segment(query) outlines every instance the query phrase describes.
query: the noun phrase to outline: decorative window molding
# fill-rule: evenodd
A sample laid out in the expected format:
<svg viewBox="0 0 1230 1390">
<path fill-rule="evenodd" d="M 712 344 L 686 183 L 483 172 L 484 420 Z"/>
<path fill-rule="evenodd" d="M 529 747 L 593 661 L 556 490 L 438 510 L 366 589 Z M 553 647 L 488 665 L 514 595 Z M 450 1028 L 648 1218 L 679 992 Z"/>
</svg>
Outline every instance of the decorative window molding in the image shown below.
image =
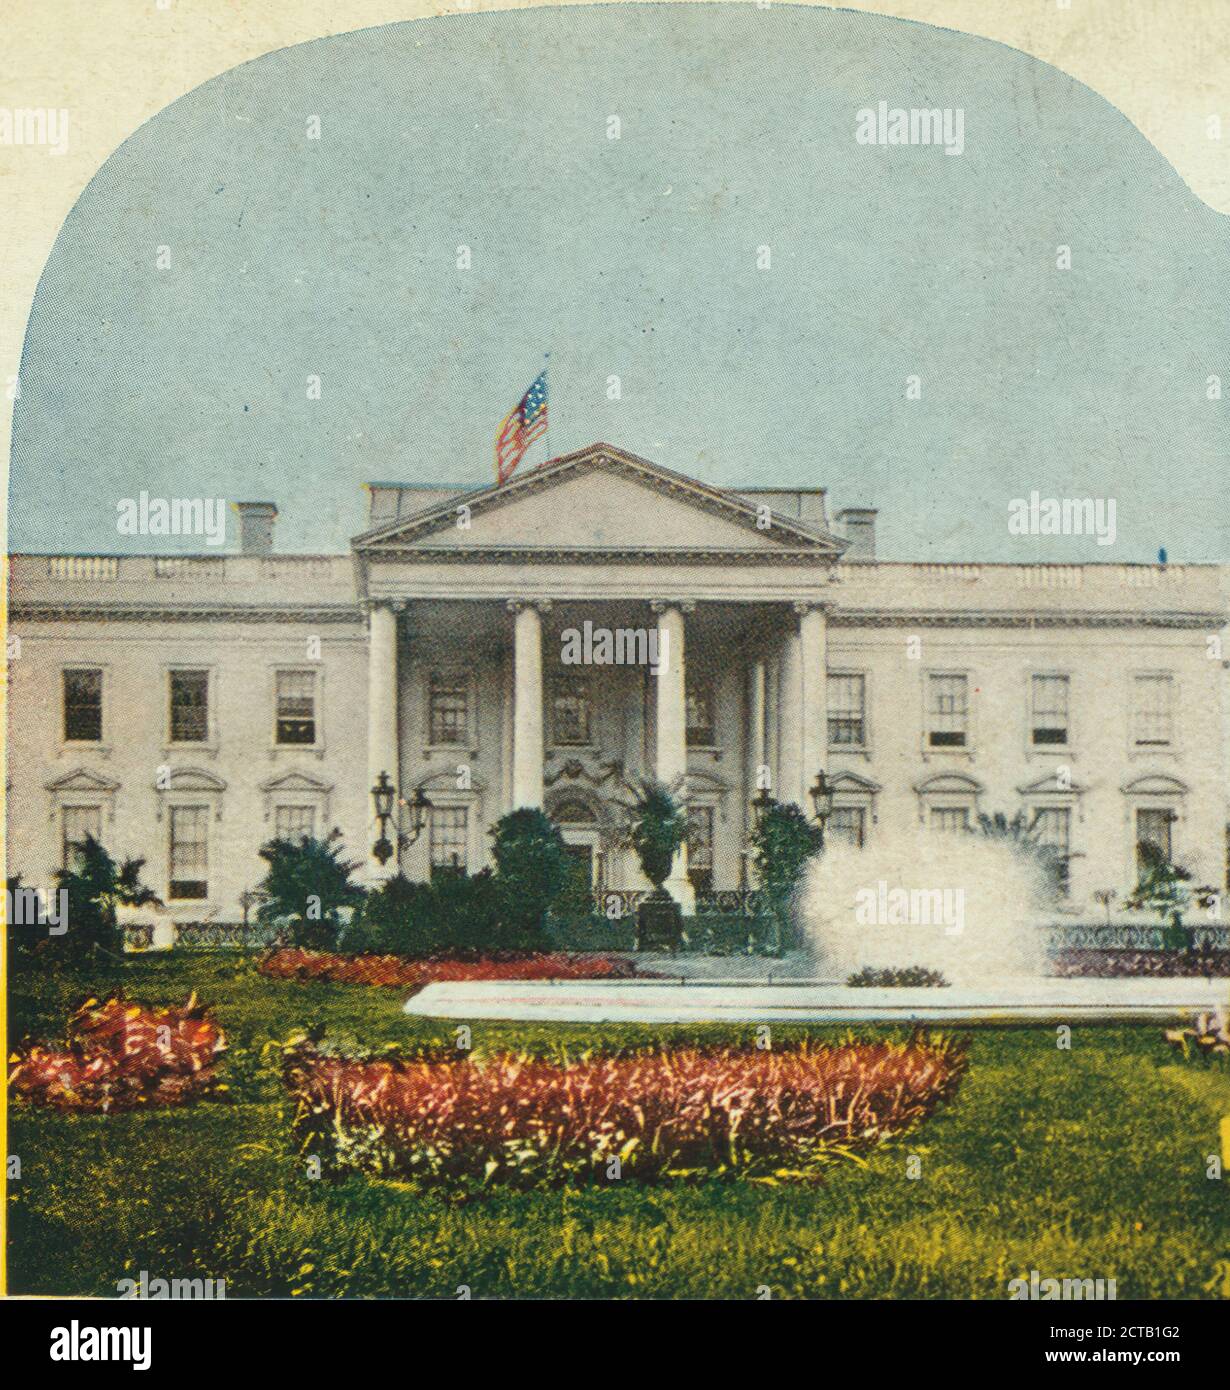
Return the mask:
<svg viewBox="0 0 1230 1390">
<path fill-rule="evenodd" d="M 317 835 L 327 834 L 331 823 L 331 803 L 333 784 L 300 770 L 291 770 L 268 779 L 259 785 L 263 796 L 263 819 L 265 823 L 276 822 L 277 809 L 286 806 L 311 804 L 317 809 Z"/>
<path fill-rule="evenodd" d="M 956 772 L 936 773 L 915 784 L 914 790 L 918 798 L 919 825 L 928 826 L 934 822 L 938 828 L 952 828 L 960 812 L 964 811 L 966 823 L 971 830 L 974 826 L 979 812 L 979 802 L 984 790 L 982 784 L 972 777 Z"/>
<path fill-rule="evenodd" d="M 188 803 L 208 805 L 212 810 L 214 820 L 222 820 L 222 800 L 227 784 L 222 778 L 205 769 L 193 767 L 171 769 L 164 785 L 155 782 L 156 799 L 155 818 L 158 822 L 164 819 L 164 808 Z"/>
<path fill-rule="evenodd" d="M 85 767 L 79 767 L 45 783 L 44 788 L 48 795 L 48 820 L 51 825 L 62 822 L 64 809 L 70 806 L 99 806 L 102 810 L 106 825 L 113 826 L 115 819 L 115 795 L 120 786 L 119 781 Z"/>
<path fill-rule="evenodd" d="M 871 827 L 878 823 L 876 798 L 881 790 L 881 784 L 868 777 L 846 769 L 829 776 L 828 780 L 833 796 L 833 811 L 857 811 L 861 814 L 863 844 L 869 836 Z"/>
</svg>

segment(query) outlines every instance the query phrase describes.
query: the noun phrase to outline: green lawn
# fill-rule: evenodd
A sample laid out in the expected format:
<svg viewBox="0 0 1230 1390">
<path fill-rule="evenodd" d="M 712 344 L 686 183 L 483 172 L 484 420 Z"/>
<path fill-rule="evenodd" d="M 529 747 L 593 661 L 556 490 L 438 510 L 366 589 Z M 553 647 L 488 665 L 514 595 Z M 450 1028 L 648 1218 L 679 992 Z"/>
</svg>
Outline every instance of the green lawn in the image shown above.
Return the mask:
<svg viewBox="0 0 1230 1390">
<path fill-rule="evenodd" d="M 878 1149 L 865 1165 L 834 1166 L 821 1184 L 770 1186 L 731 1179 L 651 1190 L 620 1183 L 584 1190 L 498 1194 L 461 1201 L 356 1177 L 337 1185 L 310 1180 L 288 1147 L 275 1050 L 262 1060 L 262 1045 L 315 1022 L 366 1045 L 453 1039 L 450 1026 L 402 1016 L 400 991 L 263 980 L 245 957 L 181 955 L 118 966 L 112 978 L 36 979 L 10 1000 L 10 1036 L 59 1037 L 72 1002 L 121 980 L 131 997 L 150 1003 L 181 1003 L 191 989 L 213 1004 L 231 1045 L 225 1069 L 231 1099 L 182 1110 L 102 1117 L 10 1109 L 10 1153 L 21 1157 L 21 1180 L 10 1184 L 9 1289 L 14 1293 L 111 1294 L 124 1275 L 225 1278 L 229 1295 L 454 1297 L 463 1285 L 476 1297 L 755 1297 L 764 1286 L 775 1296 L 1004 1298 L 1008 1280 L 1023 1274 L 1117 1279 L 1119 1298 L 1230 1298 L 1230 1181 L 1205 1176 L 1221 1115 L 1230 1113 L 1230 1068 L 1174 1062 L 1155 1027 L 1074 1027 L 1072 1051 L 1059 1051 L 1048 1028 L 976 1029 L 969 1072 L 956 1101 L 912 1137 Z M 575 1050 L 663 1038 L 750 1039 L 754 1029 L 502 1024 L 474 1023 L 474 1049 Z M 841 1029 L 775 1028 L 776 1037 L 837 1035 Z M 919 1178 L 906 1175 L 911 1155 L 922 1160 Z M 859 1036 L 892 1033 L 869 1025 Z"/>
</svg>

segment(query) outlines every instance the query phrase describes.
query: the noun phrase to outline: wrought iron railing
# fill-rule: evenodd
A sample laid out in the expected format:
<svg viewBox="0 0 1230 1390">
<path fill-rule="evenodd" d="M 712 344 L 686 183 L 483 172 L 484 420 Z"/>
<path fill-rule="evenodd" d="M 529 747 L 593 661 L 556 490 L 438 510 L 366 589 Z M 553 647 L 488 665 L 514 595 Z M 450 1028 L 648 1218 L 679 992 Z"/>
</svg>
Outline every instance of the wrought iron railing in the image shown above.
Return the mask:
<svg viewBox="0 0 1230 1390">
<path fill-rule="evenodd" d="M 208 921 L 176 922 L 173 927 L 173 948 L 192 950 L 266 950 L 277 944 L 279 937 L 279 928 L 258 923 Z M 124 949 L 128 952 L 148 951 L 154 947 L 155 929 L 152 923 L 127 924 L 124 928 Z"/>
<path fill-rule="evenodd" d="M 1169 937 L 1171 929 L 1159 923 L 1052 923 L 1046 927 L 1046 944 L 1049 951 L 1085 949 L 1160 951 L 1171 947 Z M 1184 929 L 1190 944 L 1195 950 L 1230 949 L 1230 925 L 1188 923 Z"/>
</svg>

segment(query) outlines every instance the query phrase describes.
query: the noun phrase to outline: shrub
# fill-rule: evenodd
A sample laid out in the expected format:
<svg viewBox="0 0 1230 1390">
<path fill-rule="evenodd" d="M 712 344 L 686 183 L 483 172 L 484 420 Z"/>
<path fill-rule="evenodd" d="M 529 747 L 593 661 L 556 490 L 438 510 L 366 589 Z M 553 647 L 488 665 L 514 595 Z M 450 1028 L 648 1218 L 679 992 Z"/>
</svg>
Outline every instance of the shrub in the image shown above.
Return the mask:
<svg viewBox="0 0 1230 1390">
<path fill-rule="evenodd" d="M 610 1180 L 616 1158 L 620 1177 L 643 1182 L 734 1172 L 747 1176 L 812 1178 L 826 1162 L 909 1130 L 955 1093 L 966 1064 L 965 1046 L 944 1038 L 919 1035 L 907 1043 L 802 1044 L 777 1051 L 731 1048 L 657 1048 L 629 1055 L 590 1057 L 563 1064 L 525 1055 L 497 1055 L 485 1060 L 391 1060 L 330 1056 L 304 1043 L 286 1050 L 283 1080 L 296 1106 L 293 1129 L 302 1151 L 327 1157 L 335 1173 L 349 1169 L 434 1183 L 531 1186 Z"/>
<path fill-rule="evenodd" d="M 750 837 L 754 861 L 766 909 L 777 919 L 782 947 L 795 943 L 793 916 L 794 900 L 808 862 L 823 846 L 823 832 L 821 827 L 811 822 L 797 805 L 769 800 Z"/>
<path fill-rule="evenodd" d="M 847 987 L 949 987 L 949 982 L 942 973 L 919 966 L 878 968 L 866 967 L 846 978 Z"/>
<path fill-rule="evenodd" d="M 547 944 L 546 921 L 549 908 L 570 882 L 571 867 L 560 831 L 542 811 L 535 808 L 522 808 L 503 815 L 493 828 L 496 875 L 501 897 L 501 942 L 488 941 L 487 945 L 502 945 L 510 949 L 541 949 Z"/>
<path fill-rule="evenodd" d="M 369 895 L 342 936 L 341 949 L 350 954 L 393 954 L 411 957 L 425 957 L 447 952 L 530 949 L 540 944 L 539 932 L 527 931 L 521 919 L 515 916 L 511 922 L 506 907 L 506 891 L 488 869 L 477 874 L 447 873 L 427 883 L 408 881 L 402 874 L 388 880 Z"/>
<path fill-rule="evenodd" d="M 57 872 L 57 887 L 67 891 L 67 933 L 40 941 L 33 951 L 40 960 L 82 959 L 102 950 L 118 955 L 122 950 L 122 933 L 117 922 L 116 908 L 120 904 L 135 906 L 160 903 L 157 895 L 140 881 L 145 859 L 126 859 L 118 864 L 98 841 L 87 835 L 71 866 Z"/>
<path fill-rule="evenodd" d="M 1149 910 L 1155 912 L 1165 926 L 1164 945 L 1169 950 L 1191 950 L 1194 946 L 1194 933 L 1182 921 L 1183 913 L 1193 906 L 1209 907 L 1216 900 L 1217 890 L 1209 885 L 1189 887 L 1193 874 L 1186 868 L 1170 863 L 1160 848 L 1151 841 L 1141 841 L 1138 846 L 1141 869 L 1138 883 L 1124 905 L 1131 910 Z"/>
<path fill-rule="evenodd" d="M 102 1001 L 87 999 L 68 1020 L 68 1050 L 51 1050 L 38 1042 L 18 1051 L 10 1078 L 10 1087 L 17 1098 L 56 1109 L 115 1111 L 148 1106 L 178 1105 L 207 1093 L 216 1085 L 215 1066 L 225 1046 L 224 1034 L 192 995 L 182 1008 L 144 1008 L 115 994 Z"/>
<path fill-rule="evenodd" d="M 324 839 L 309 836 L 296 841 L 275 839 L 268 842 L 258 851 L 269 867 L 259 890 L 267 896 L 256 913 L 261 924 L 283 926 L 290 943 L 307 948 L 328 949 L 336 944 L 343 909 L 356 907 L 364 900 L 364 890 L 350 879 L 360 864 L 343 860 L 341 830 L 335 829 Z"/>
<path fill-rule="evenodd" d="M 616 979 L 645 977 L 631 961 L 599 955 L 574 955 L 562 953 L 487 955 L 467 959 L 447 956 L 412 959 L 397 955 L 338 955 L 287 948 L 268 955 L 258 966 L 260 973 L 270 978 L 313 980 L 381 986 L 418 988 L 435 981 L 571 979 Z"/>
</svg>

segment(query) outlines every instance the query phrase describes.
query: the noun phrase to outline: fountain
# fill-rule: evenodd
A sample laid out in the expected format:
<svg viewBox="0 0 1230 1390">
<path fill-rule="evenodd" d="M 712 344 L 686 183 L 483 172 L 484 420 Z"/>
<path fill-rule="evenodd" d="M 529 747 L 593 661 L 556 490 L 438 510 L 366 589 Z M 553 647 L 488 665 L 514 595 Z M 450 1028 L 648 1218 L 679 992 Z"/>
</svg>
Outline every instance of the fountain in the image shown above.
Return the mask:
<svg viewBox="0 0 1230 1390">
<path fill-rule="evenodd" d="M 1042 864 L 1007 841 L 977 836 L 931 835 L 922 832 L 860 850 L 833 843 L 811 867 L 799 898 L 805 948 L 792 962 L 766 963 L 762 978 L 717 979 L 694 974 L 669 979 L 602 981 L 479 981 L 430 984 L 404 1006 L 408 1014 L 445 1018 L 597 1022 L 921 1022 L 942 1024 L 1172 1020 L 1225 1006 L 1230 983 L 1193 978 L 1050 979 L 1046 971 L 1045 925 L 1055 917 Z M 923 967 L 943 974 L 948 987 L 850 987 L 847 977 L 863 968 Z M 654 956 L 645 967 L 663 975 L 672 970 L 672 957 Z"/>
</svg>

